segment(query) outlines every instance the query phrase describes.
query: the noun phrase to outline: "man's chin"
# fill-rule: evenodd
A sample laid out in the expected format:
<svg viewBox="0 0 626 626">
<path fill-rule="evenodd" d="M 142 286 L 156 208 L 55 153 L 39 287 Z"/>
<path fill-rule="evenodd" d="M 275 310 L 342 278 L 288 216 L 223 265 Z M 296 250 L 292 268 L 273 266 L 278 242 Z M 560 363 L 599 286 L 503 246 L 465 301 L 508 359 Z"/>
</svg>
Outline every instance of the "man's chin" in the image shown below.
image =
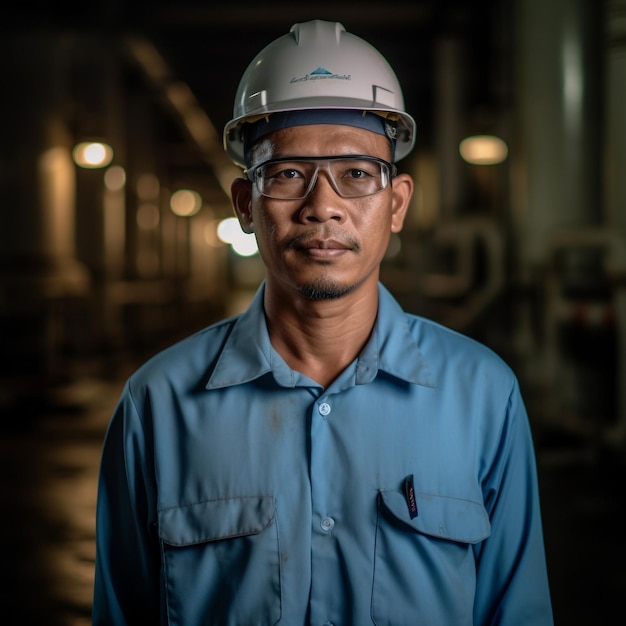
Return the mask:
<svg viewBox="0 0 626 626">
<path fill-rule="evenodd" d="M 352 291 L 355 286 L 342 284 L 332 281 L 324 280 L 299 286 L 299 291 L 305 298 L 312 301 L 331 300 L 339 299 Z"/>
</svg>

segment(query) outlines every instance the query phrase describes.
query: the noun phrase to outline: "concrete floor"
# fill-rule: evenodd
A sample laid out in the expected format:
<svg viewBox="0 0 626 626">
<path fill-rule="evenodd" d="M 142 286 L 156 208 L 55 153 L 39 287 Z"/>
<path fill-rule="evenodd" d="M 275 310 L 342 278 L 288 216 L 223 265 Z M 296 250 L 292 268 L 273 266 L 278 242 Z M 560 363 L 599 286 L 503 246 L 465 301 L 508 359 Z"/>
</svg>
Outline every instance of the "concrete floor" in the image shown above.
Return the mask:
<svg viewBox="0 0 626 626">
<path fill-rule="evenodd" d="M 1 623 L 5 626 L 87 626 L 90 622 L 94 558 L 94 521 L 97 473 L 103 433 L 121 387 L 121 381 L 84 380 L 78 385 L 61 391 L 44 410 L 17 409 L 2 416 L 0 435 L 0 496 L 4 504 L 1 519 L 4 540 L 0 587 Z M 576 442 L 535 427 L 542 494 L 545 534 L 556 624 L 566 626 L 622 623 L 616 616 L 624 613 L 622 597 L 626 589 L 626 535 L 623 529 L 626 514 L 625 463 L 612 455 L 597 454 Z"/>
</svg>

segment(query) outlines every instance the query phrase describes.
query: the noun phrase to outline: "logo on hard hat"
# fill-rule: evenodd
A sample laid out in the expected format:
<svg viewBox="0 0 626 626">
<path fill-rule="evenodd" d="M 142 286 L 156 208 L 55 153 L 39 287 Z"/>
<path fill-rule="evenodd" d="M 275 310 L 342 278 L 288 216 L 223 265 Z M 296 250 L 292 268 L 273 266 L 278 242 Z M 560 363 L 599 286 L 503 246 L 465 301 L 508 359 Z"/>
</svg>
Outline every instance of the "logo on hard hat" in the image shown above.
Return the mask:
<svg viewBox="0 0 626 626">
<path fill-rule="evenodd" d="M 295 77 L 290 80 L 290 83 L 300 82 L 314 80 L 332 79 L 341 80 L 351 80 L 351 75 L 347 74 L 337 74 L 330 71 L 321 67 L 319 67 L 311 72 L 299 78 Z"/>
</svg>

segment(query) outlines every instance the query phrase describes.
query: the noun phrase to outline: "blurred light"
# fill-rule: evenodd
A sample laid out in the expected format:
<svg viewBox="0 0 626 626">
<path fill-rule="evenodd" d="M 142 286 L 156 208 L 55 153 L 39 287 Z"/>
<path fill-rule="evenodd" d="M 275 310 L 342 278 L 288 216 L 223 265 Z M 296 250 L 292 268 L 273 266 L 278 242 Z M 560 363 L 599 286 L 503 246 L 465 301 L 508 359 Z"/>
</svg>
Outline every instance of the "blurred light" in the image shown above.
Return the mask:
<svg viewBox="0 0 626 626">
<path fill-rule="evenodd" d="M 120 191 L 124 187 L 126 180 L 126 174 L 124 168 L 118 165 L 114 165 L 107 169 L 104 176 L 105 187 L 111 191 Z"/>
<path fill-rule="evenodd" d="M 223 242 L 229 244 L 233 242 L 239 235 L 242 231 L 238 220 L 234 216 L 220 221 L 217 227 L 217 237 Z"/>
<path fill-rule="evenodd" d="M 202 205 L 202 200 L 199 194 L 194 191 L 186 189 L 182 189 L 173 193 L 170 199 L 170 208 L 175 215 L 186 217 L 192 216 L 198 212 Z"/>
<path fill-rule="evenodd" d="M 149 203 L 143 203 L 137 208 L 136 220 L 139 227 L 143 230 L 151 230 L 157 227 L 160 221 L 160 215 L 158 207 L 156 205 Z"/>
<path fill-rule="evenodd" d="M 459 148 L 462 158 L 468 163 L 480 165 L 491 165 L 503 162 L 508 157 L 508 148 L 505 142 L 497 137 L 489 135 L 477 135 L 468 137 L 461 142 Z"/>
<path fill-rule="evenodd" d="M 75 146 L 73 152 L 73 157 L 74 161 L 78 166 L 89 169 L 102 168 L 108 166 L 111 162 L 113 158 L 113 150 L 110 145 L 100 142 L 82 142 Z"/>
<path fill-rule="evenodd" d="M 159 180 L 157 176 L 153 174 L 143 174 L 138 177 L 136 185 L 136 193 L 140 200 L 153 200 L 157 198 L 159 194 L 160 186 Z"/>
<path fill-rule="evenodd" d="M 254 236 L 243 233 L 241 239 L 235 241 L 230 244 L 234 252 L 240 256 L 245 257 L 249 257 L 255 255 L 258 251 L 256 240 Z"/>
<path fill-rule="evenodd" d="M 251 256 L 257 253 L 258 249 L 255 236 L 251 234 L 244 233 L 237 218 L 231 217 L 223 220 L 218 224 L 217 231 L 218 238 L 225 243 L 230 244 L 234 252 L 239 255 L 246 257 Z"/>
</svg>

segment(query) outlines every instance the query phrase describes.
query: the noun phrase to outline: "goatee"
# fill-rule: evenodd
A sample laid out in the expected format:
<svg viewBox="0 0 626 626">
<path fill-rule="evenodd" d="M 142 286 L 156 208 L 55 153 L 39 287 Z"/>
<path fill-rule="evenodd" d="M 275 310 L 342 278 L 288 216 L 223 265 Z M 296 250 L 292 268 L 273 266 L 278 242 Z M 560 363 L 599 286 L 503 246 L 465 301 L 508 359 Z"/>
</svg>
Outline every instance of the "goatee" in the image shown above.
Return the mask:
<svg viewBox="0 0 626 626">
<path fill-rule="evenodd" d="M 354 287 L 353 285 L 342 285 L 327 279 L 320 279 L 314 283 L 310 283 L 305 285 L 301 285 L 299 289 L 301 294 L 306 298 L 312 301 L 329 300 L 339 299 L 352 291 Z"/>
</svg>

